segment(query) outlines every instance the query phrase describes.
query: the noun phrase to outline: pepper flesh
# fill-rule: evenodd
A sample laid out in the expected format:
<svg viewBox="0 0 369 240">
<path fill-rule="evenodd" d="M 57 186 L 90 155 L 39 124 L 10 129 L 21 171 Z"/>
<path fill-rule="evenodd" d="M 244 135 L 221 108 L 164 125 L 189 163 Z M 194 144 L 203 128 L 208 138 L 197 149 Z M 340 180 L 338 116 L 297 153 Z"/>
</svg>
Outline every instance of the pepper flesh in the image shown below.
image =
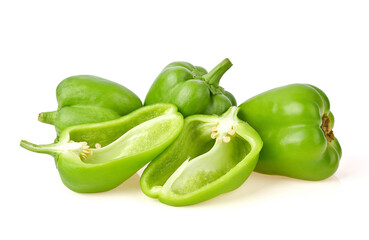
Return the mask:
<svg viewBox="0 0 369 240">
<path fill-rule="evenodd" d="M 219 82 L 224 73 L 232 66 L 232 64 L 229 59 L 225 59 L 212 70 L 208 73 L 204 68 L 185 62 L 174 62 L 166 66 L 153 83 L 145 99 L 145 105 L 149 105 L 162 102 L 175 104 L 183 115 L 185 117 L 195 114 L 215 114 L 220 115 L 230 108 L 232 106 L 236 106 L 236 100 L 233 95 L 219 86 Z"/>
<path fill-rule="evenodd" d="M 60 82 L 56 90 L 56 94 L 58 105 L 57 111 L 47 112 L 40 112 L 38 120 L 42 122 L 55 125 L 58 136 L 61 131 L 70 126 L 88 123 L 96 123 L 116 119 L 129 113 L 142 106 L 141 100 L 130 90 L 119 84 L 99 77 L 88 75 L 79 75 L 67 78 Z"/>
<path fill-rule="evenodd" d="M 158 198 L 163 203 L 176 206 L 190 205 L 204 201 L 223 193 L 231 191 L 237 188 L 246 180 L 253 170 L 257 162 L 259 152 L 262 147 L 262 141 L 258 133 L 247 124 L 237 118 L 238 107 L 232 107 L 220 117 L 213 115 L 195 115 L 186 118 L 183 130 L 179 136 L 169 147 L 150 163 L 143 173 L 140 181 L 142 191 L 147 195 L 154 198 Z"/>
<path fill-rule="evenodd" d="M 42 153 L 46 153 L 54 156 L 56 165 L 63 183 L 72 190 L 78 192 L 100 192 L 109 190 L 116 187 L 131 176 L 165 149 L 179 134 L 183 126 L 183 118 L 174 105 L 168 104 L 159 104 L 141 108 L 129 114 L 118 119 L 101 123 L 87 124 L 75 126 L 68 128 L 61 133 L 58 143 L 43 145 L 36 145 L 23 140 L 21 142 L 21 146 L 31 151 Z"/>
<path fill-rule="evenodd" d="M 260 94 L 246 101 L 240 105 L 239 118 L 247 122 L 258 131 L 264 142 L 264 146 L 257 165 L 255 171 L 268 174 L 282 175 L 300 179 L 311 180 L 321 180 L 329 177 L 334 174 L 338 167 L 342 152 L 340 145 L 332 130 L 334 123 L 334 119 L 333 115 L 330 111 L 330 104 L 328 99 L 324 92 L 315 86 L 304 84 L 293 84 L 273 89 Z"/>
</svg>

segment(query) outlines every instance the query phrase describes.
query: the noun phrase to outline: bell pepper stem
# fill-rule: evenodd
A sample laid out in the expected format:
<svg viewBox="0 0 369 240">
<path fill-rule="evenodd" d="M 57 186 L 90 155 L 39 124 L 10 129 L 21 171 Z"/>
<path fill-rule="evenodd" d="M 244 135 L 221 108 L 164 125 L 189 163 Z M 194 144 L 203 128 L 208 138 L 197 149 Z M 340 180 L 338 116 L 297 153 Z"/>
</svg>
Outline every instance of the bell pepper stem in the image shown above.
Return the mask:
<svg viewBox="0 0 369 240">
<path fill-rule="evenodd" d="M 62 143 L 61 142 L 57 143 L 40 145 L 34 144 L 25 140 L 21 140 L 20 146 L 28 150 L 39 153 L 43 153 L 48 154 L 54 156 L 59 153 L 68 151 L 73 152 L 74 152 L 84 158 L 88 156 L 92 155 L 92 151 L 89 147 L 86 142 L 73 142 L 73 141 Z"/>
<path fill-rule="evenodd" d="M 56 153 L 52 148 L 53 145 L 56 145 L 54 144 L 40 145 L 34 144 L 25 140 L 21 140 L 20 145 L 22 147 L 28 150 L 39 153 L 43 153 L 51 155 L 53 155 Z"/>
<path fill-rule="evenodd" d="M 229 59 L 227 58 L 225 59 L 215 67 L 208 73 L 204 75 L 203 74 L 203 79 L 209 84 L 214 86 L 218 86 L 221 78 L 228 69 L 233 65 Z"/>
<path fill-rule="evenodd" d="M 54 125 L 56 117 L 58 112 L 56 111 L 52 111 L 48 112 L 43 112 L 39 113 L 38 117 L 38 121 L 40 121 L 40 122 L 49 124 Z"/>
</svg>

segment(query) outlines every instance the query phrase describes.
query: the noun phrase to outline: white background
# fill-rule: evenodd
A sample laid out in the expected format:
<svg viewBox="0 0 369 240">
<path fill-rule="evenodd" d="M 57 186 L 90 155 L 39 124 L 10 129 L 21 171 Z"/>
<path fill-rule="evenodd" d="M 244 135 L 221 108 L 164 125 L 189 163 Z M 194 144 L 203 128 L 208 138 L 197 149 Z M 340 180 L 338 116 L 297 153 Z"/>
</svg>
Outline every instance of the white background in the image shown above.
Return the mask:
<svg viewBox="0 0 369 240">
<path fill-rule="evenodd" d="M 369 1 L 313 1 L 159 1 L 59 1 L 13 1 L 0 2 L 0 50 L 1 158 L 0 239 L 132 239 L 136 238 L 157 239 L 242 239 L 369 239 L 368 226 L 369 204 L 368 130 L 369 30 Z M 32 153 L 19 147 L 19 140 L 24 139 L 37 143 L 51 143 L 55 136 L 54 127 L 37 122 L 38 112 L 56 110 L 55 88 L 62 79 L 76 74 L 92 74 L 118 82 L 132 90 L 143 100 L 152 82 L 166 64 L 178 60 L 186 61 L 211 69 L 226 56 L 235 64 L 223 77 L 220 85 L 234 94 L 239 103 L 263 91 L 290 83 L 308 83 L 318 86 L 327 94 L 331 102 L 331 109 L 336 118 L 335 133 L 343 148 L 343 155 L 339 169 L 333 177 L 319 183 L 254 173 L 239 189 L 206 202 L 192 206 L 179 208 L 167 206 L 147 197 L 140 190 L 138 173 L 113 191 L 95 194 L 76 194 L 62 184 L 52 158 L 47 155 Z"/>
</svg>

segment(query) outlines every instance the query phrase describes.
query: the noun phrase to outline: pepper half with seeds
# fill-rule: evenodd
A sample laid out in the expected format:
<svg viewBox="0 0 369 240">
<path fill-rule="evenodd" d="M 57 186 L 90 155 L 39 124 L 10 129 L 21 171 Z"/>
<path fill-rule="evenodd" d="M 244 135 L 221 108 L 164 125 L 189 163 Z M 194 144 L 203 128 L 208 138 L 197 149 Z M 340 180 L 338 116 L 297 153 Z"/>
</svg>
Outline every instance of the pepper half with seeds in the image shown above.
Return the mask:
<svg viewBox="0 0 369 240">
<path fill-rule="evenodd" d="M 259 153 L 263 144 L 261 139 L 257 132 L 248 124 L 237 118 L 238 107 L 232 107 L 220 117 L 213 115 L 194 115 L 186 118 L 183 130 L 179 136 L 169 147 L 150 163 L 143 173 L 140 181 L 142 191 L 150 197 L 157 198 L 162 202 L 166 204 L 178 206 L 195 204 L 209 199 L 223 193 L 231 191 L 239 187 L 249 176 L 253 170 L 257 162 Z"/>
<path fill-rule="evenodd" d="M 58 143 L 43 145 L 36 145 L 23 140 L 21 142 L 22 147 L 34 152 L 50 154 L 54 156 L 56 165 L 63 183 L 72 190 L 78 192 L 100 192 L 109 190 L 116 187 L 131 176 L 165 149 L 179 134 L 183 126 L 183 118 L 174 105 L 168 104 L 158 104 L 144 107 L 118 119 L 101 123 L 96 123 L 86 124 L 70 127 L 62 131 Z M 92 149 L 88 146 L 96 146 Z"/>
</svg>

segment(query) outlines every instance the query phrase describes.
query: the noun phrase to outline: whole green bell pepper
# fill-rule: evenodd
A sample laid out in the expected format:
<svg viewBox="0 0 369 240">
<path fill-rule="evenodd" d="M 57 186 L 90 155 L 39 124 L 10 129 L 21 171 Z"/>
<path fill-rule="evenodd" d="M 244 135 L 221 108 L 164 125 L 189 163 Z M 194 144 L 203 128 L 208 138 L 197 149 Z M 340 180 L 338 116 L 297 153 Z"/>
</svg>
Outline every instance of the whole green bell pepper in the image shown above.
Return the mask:
<svg viewBox="0 0 369 240">
<path fill-rule="evenodd" d="M 87 123 L 96 123 L 115 119 L 125 115 L 142 106 L 141 100 L 130 90 L 119 84 L 99 77 L 87 75 L 81 75 L 77 76 L 73 76 L 65 79 L 57 85 L 56 94 L 58 105 L 57 111 L 39 113 L 39 121 L 46 123 L 55 125 L 58 136 L 66 127 Z"/>
<path fill-rule="evenodd" d="M 229 107 L 237 105 L 234 96 L 219 86 L 219 82 L 224 73 L 232 66 L 232 64 L 229 59 L 225 59 L 212 70 L 208 73 L 204 68 L 185 62 L 174 62 L 166 66 L 153 83 L 145 99 L 145 105 L 149 105 L 162 102 L 175 104 L 184 117 L 195 114 L 215 114 L 220 115 L 230 108 Z"/>
<path fill-rule="evenodd" d="M 183 126 L 183 118 L 174 105 L 168 104 L 159 104 L 141 108 L 127 115 L 117 119 L 100 123 L 84 124 L 67 128 L 61 134 L 58 143 L 43 145 L 36 145 L 23 140 L 21 142 L 22 147 L 34 152 L 50 154 L 54 156 L 57 169 L 63 182 L 67 187 L 76 192 L 100 192 L 109 190 L 116 187 L 135 173 L 146 164 L 153 159 L 169 145 L 179 134 Z M 88 147 L 95 146 L 95 148 Z"/>
<path fill-rule="evenodd" d="M 249 176 L 253 170 L 257 162 L 259 153 L 262 147 L 262 141 L 257 132 L 246 123 L 237 118 L 238 107 L 232 107 L 220 117 L 213 115 L 194 115 L 186 118 L 183 130 L 179 136 L 169 147 L 150 163 L 143 173 L 140 180 L 142 191 L 147 195 L 154 198 L 158 198 L 163 203 L 176 206 L 188 205 L 198 203 L 214 197 L 220 194 L 231 191 L 239 187 Z"/>
<path fill-rule="evenodd" d="M 293 84 L 270 90 L 260 94 L 246 101 L 240 105 L 239 118 L 247 122 L 258 131 L 264 142 L 264 147 L 260 154 L 260 158 L 255 170 L 262 173 L 282 175 L 300 179 L 311 180 L 322 180 L 334 174 L 338 167 L 342 152 L 340 145 L 332 130 L 334 123 L 334 119 L 333 115 L 330 111 L 330 104 L 326 95 L 318 88 L 314 86 L 306 84 Z"/>
</svg>

